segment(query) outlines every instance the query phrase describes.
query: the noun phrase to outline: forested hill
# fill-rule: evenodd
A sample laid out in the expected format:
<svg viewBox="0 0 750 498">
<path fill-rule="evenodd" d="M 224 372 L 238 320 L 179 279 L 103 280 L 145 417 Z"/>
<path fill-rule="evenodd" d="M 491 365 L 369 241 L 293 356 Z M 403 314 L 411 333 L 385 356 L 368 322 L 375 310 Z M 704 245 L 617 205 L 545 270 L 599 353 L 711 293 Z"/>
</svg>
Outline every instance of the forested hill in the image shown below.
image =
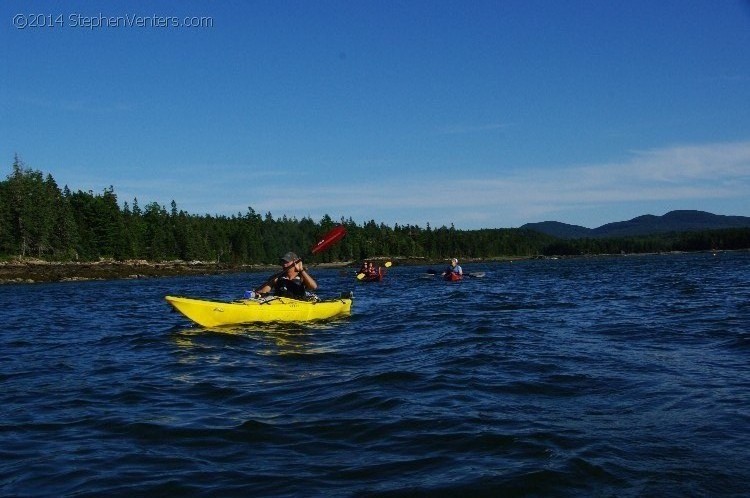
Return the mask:
<svg viewBox="0 0 750 498">
<path fill-rule="evenodd" d="M 646 215 L 637 217 L 627 221 L 609 223 L 594 229 L 552 221 L 525 224 L 521 228 L 537 231 L 559 238 L 566 239 L 628 237 L 649 236 L 666 233 L 744 228 L 750 227 L 750 217 L 718 215 L 706 212 L 693 210 L 674 210 L 662 216 Z"/>
<path fill-rule="evenodd" d="M 750 249 L 750 228 L 709 230 L 717 225 L 705 222 L 701 232 L 683 232 L 661 237 L 590 238 L 582 227 L 572 241 L 563 232 L 551 234 L 532 229 L 536 224 L 514 229 L 457 230 L 453 226 L 436 228 L 411 225 L 388 226 L 371 220 L 360 225 L 350 219 L 333 220 L 327 215 L 320 220 L 275 217 L 269 212 L 262 216 L 249 207 L 246 212 L 230 216 L 194 215 L 179 209 L 175 200 L 167 208 L 153 201 L 143 206 L 136 199 L 120 203 L 112 186 L 100 193 L 72 191 L 66 186 L 60 189 L 52 176 L 26 167 L 16 158 L 7 179 L 0 182 L 0 260 L 20 256 L 56 261 L 95 261 L 101 259 L 163 261 L 179 260 L 239 264 L 278 263 L 278 256 L 290 250 L 304 253 L 326 232 L 339 223 L 347 228 L 347 236 L 332 248 L 311 258 L 310 262 L 354 261 L 377 256 L 432 259 L 465 258 L 531 257 L 540 255 L 585 254 L 687 250 Z M 628 233 L 628 228 L 612 224 L 609 234 Z M 627 222 L 646 227 L 649 216 Z M 658 222 L 651 220 L 649 226 L 657 226 Z"/>
<path fill-rule="evenodd" d="M 99 194 L 71 190 L 66 186 L 60 189 L 52 176 L 26 167 L 16 157 L 11 174 L 0 185 L 0 258 L 23 256 L 58 261 L 92 261 L 104 258 L 119 260 L 144 259 L 150 261 L 183 260 L 240 264 L 277 263 L 280 255 L 290 250 L 303 254 L 326 232 L 338 224 L 346 225 L 347 236 L 332 248 L 312 258 L 312 262 L 353 261 L 380 255 L 436 259 L 454 257 L 535 256 L 553 239 L 546 235 L 521 229 L 507 229 L 464 231 L 445 226 L 438 228 L 405 225 L 390 227 L 372 220 L 360 225 L 349 219 L 333 220 L 327 215 L 320 220 L 274 217 L 270 212 L 262 216 L 249 207 L 246 212 L 230 216 L 194 215 L 179 209 L 174 200 L 168 208 L 153 202 L 143 205 L 136 199 L 120 203 L 112 186 Z"/>
</svg>

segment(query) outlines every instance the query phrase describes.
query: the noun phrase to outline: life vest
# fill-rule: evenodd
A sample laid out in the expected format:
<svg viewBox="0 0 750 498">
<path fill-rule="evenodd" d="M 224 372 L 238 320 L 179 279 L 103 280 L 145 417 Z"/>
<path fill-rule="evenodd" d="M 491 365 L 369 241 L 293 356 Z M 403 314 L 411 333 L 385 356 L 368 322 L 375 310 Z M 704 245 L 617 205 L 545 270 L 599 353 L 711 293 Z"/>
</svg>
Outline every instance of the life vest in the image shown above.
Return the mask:
<svg viewBox="0 0 750 498">
<path fill-rule="evenodd" d="M 298 298 L 304 298 L 306 295 L 306 290 L 304 284 L 300 278 L 298 277 L 291 279 L 285 276 L 277 278 L 275 285 L 274 294 L 278 296 Z"/>
</svg>

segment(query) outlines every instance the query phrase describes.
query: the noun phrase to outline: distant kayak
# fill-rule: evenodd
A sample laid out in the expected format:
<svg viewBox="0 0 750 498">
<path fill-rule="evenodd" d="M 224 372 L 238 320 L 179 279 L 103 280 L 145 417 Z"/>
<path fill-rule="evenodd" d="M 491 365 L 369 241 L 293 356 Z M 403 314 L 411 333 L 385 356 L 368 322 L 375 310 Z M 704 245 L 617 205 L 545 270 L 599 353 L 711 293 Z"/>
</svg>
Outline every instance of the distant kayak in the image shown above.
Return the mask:
<svg viewBox="0 0 750 498">
<path fill-rule="evenodd" d="M 211 301 L 184 297 L 166 296 L 165 298 L 175 309 L 194 322 L 206 328 L 258 322 L 302 322 L 328 319 L 340 315 L 350 314 L 352 302 L 351 294 L 347 295 L 340 298 L 316 301 L 306 301 L 272 296 L 259 299 L 246 299 L 230 302 Z"/>
<path fill-rule="evenodd" d="M 385 275 L 385 271 L 382 267 L 378 267 L 377 272 L 375 273 L 361 273 L 356 276 L 357 279 L 362 282 L 378 282 L 382 281 Z M 360 275 L 364 275 L 361 277 L 360 279 Z"/>
<path fill-rule="evenodd" d="M 462 279 L 464 277 L 460 274 L 459 274 L 451 272 L 447 272 L 443 274 L 443 279 L 447 281 L 458 281 Z"/>
</svg>

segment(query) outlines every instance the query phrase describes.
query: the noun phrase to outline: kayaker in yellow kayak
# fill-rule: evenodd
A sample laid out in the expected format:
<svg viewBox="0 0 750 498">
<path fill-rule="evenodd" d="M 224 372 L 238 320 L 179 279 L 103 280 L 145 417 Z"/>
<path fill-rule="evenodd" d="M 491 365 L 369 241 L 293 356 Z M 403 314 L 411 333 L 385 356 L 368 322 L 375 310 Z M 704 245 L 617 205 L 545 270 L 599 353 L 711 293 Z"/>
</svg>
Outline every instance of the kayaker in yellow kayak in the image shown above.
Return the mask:
<svg viewBox="0 0 750 498">
<path fill-rule="evenodd" d="M 317 289 L 317 283 L 307 271 L 301 259 L 293 252 L 287 252 L 281 259 L 282 272 L 274 275 L 262 286 L 256 290 L 260 294 L 267 294 L 273 291 L 275 295 L 296 298 L 306 298 L 306 291 L 313 291 Z"/>
</svg>

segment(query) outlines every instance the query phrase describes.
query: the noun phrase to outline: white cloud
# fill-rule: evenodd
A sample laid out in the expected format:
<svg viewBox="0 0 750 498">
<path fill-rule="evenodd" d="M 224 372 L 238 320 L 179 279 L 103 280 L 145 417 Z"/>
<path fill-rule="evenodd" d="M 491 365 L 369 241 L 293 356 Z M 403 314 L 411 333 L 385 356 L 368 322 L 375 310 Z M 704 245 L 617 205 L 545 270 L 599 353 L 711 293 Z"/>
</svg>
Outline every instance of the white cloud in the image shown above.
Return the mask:
<svg viewBox="0 0 750 498">
<path fill-rule="evenodd" d="M 456 165 L 455 170 L 466 174 L 449 180 L 407 172 L 362 182 L 360 178 L 342 177 L 319 178 L 296 175 L 296 183 L 283 181 L 288 175 L 280 168 L 272 172 L 256 167 L 236 166 L 197 168 L 178 179 L 153 178 L 151 185 L 127 183 L 127 190 L 137 191 L 139 200 L 166 203 L 174 197 L 180 208 L 192 213 L 229 214 L 246 211 L 249 205 L 259 213 L 271 212 L 275 216 L 320 218 L 324 215 L 351 217 L 357 221 L 373 219 L 389 224 L 402 223 L 480 227 L 518 226 L 526 222 L 553 219 L 579 224 L 581 213 L 602 223 L 628 218 L 617 217 L 625 205 L 638 214 L 645 214 L 644 206 L 658 203 L 688 210 L 713 200 L 734 200 L 748 207 L 746 200 L 750 191 L 750 141 L 744 142 L 679 146 L 635 152 L 627 160 L 616 163 L 590 164 L 565 168 L 533 168 L 495 176 L 472 177 L 470 165 Z M 169 192 L 169 199 L 150 199 L 148 193 Z"/>
<path fill-rule="evenodd" d="M 330 187 L 321 189 L 317 195 L 302 195 L 295 200 L 298 207 L 322 204 L 343 209 L 368 206 L 375 210 L 397 206 L 403 210 L 432 210 L 443 213 L 440 218 L 468 220 L 489 219 L 484 213 L 492 213 L 495 218 L 506 216 L 522 223 L 542 215 L 566 210 L 610 206 L 617 204 L 670 201 L 681 202 L 688 209 L 695 201 L 715 199 L 746 199 L 750 190 L 750 142 L 737 142 L 671 147 L 633 153 L 631 158 L 623 162 L 587 165 L 560 169 L 530 169 L 501 177 L 459 178 L 453 181 L 433 180 L 393 181 L 367 192 L 355 187 Z M 278 208 L 289 204 L 289 199 L 281 200 L 280 192 L 269 192 L 266 201 Z M 467 171 L 471 168 L 456 168 Z"/>
</svg>

